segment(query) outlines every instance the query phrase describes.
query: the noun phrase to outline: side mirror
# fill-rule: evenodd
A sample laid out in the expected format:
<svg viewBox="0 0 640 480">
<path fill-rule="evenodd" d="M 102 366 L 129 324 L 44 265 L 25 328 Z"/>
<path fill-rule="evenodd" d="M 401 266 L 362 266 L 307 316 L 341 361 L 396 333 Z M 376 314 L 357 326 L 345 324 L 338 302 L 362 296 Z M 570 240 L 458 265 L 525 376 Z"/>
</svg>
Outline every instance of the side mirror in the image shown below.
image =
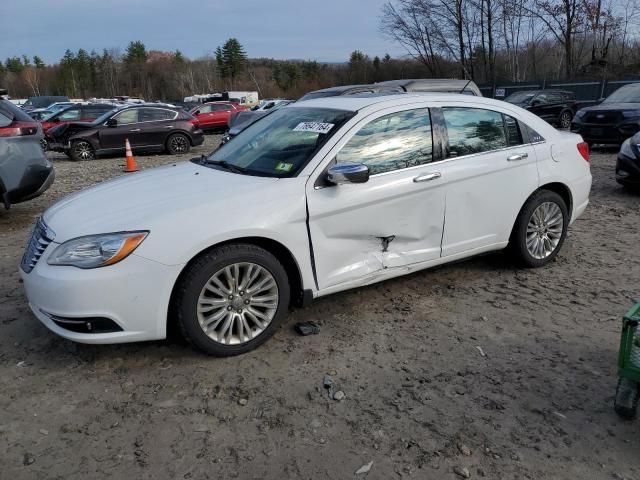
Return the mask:
<svg viewBox="0 0 640 480">
<path fill-rule="evenodd" d="M 197 111 L 193 112 L 193 115 L 198 115 L 202 112 L 199 110 L 195 110 Z"/>
<path fill-rule="evenodd" d="M 352 163 L 347 162 L 343 163 L 339 163 L 330 167 L 327 173 L 327 181 L 337 185 L 341 184 L 362 183 L 366 183 L 369 179 L 369 169 L 366 165 L 358 163 Z"/>
<path fill-rule="evenodd" d="M 116 127 L 118 123 L 116 119 L 112 118 L 111 118 L 106 122 L 106 126 L 111 127 Z"/>
</svg>

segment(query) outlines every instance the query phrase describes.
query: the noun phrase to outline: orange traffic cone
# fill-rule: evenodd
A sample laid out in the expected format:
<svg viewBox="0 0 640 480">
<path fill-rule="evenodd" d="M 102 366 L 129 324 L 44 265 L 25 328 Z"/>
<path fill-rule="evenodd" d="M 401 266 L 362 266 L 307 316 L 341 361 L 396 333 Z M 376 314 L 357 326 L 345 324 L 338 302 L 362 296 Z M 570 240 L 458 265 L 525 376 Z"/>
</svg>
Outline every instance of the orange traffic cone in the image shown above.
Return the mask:
<svg viewBox="0 0 640 480">
<path fill-rule="evenodd" d="M 132 153 L 131 147 L 128 139 L 129 138 L 125 139 L 126 157 L 126 163 L 125 167 L 123 171 L 127 173 L 130 173 L 139 171 L 139 168 L 138 168 Z"/>
</svg>

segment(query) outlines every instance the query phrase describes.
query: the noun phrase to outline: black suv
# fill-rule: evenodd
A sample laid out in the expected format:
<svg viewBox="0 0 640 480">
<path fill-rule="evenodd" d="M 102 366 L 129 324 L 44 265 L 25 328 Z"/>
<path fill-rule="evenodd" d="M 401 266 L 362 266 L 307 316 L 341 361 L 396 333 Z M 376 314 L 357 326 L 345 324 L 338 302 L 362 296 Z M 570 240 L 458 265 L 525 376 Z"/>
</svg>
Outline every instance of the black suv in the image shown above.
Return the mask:
<svg viewBox="0 0 640 480">
<path fill-rule="evenodd" d="M 504 101 L 514 104 L 523 108 L 540 117 L 549 123 L 565 129 L 569 129 L 573 118 L 576 112 L 576 100 L 574 92 L 559 90 L 530 90 L 524 91 L 516 92 L 508 96 Z"/>
<path fill-rule="evenodd" d="M 36 197 L 46 191 L 53 182 L 55 174 L 52 163 L 46 157 L 41 147 L 42 131 L 40 125 L 32 119 L 24 112 L 8 101 L 0 98 L 0 200 L 7 209 L 13 204 L 25 201 Z M 0 96 L 6 93 L 0 89 Z"/>
<path fill-rule="evenodd" d="M 640 131 L 640 83 L 626 85 L 613 92 L 610 96 L 603 100 L 600 104 L 580 109 L 576 114 L 571 126 L 571 131 L 580 134 L 587 143 L 592 144 L 596 143 L 620 145 L 625 140 Z"/>
<path fill-rule="evenodd" d="M 204 141 L 203 131 L 197 126 L 197 120 L 187 112 L 178 108 L 155 104 L 146 104 L 127 107 L 108 112 L 92 122 L 74 122 L 54 127 L 47 132 L 50 138 L 49 149 L 64 152 L 73 160 L 89 160 L 103 154 L 122 154 L 125 150 L 125 140 L 128 139 L 133 150 L 166 151 L 171 154 L 187 153 L 192 146 L 201 145 Z"/>
</svg>

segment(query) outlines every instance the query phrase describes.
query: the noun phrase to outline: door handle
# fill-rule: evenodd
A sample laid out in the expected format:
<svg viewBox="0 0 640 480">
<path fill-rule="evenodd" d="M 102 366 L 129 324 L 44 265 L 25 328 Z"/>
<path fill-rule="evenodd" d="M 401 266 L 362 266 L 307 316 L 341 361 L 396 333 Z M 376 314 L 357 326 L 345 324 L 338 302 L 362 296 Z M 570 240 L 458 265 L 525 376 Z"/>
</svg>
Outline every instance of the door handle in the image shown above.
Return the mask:
<svg viewBox="0 0 640 480">
<path fill-rule="evenodd" d="M 131 129 L 130 132 L 138 132 L 142 130 L 139 128 L 137 129 Z"/>
<path fill-rule="evenodd" d="M 509 156 L 507 159 L 507 161 L 517 161 L 522 160 L 528 158 L 528 154 L 526 153 L 520 153 Z"/>
<path fill-rule="evenodd" d="M 439 172 L 432 172 L 434 173 L 429 173 L 421 175 L 418 176 L 413 179 L 413 182 L 416 183 L 430 181 L 441 178 L 441 173 Z"/>
</svg>

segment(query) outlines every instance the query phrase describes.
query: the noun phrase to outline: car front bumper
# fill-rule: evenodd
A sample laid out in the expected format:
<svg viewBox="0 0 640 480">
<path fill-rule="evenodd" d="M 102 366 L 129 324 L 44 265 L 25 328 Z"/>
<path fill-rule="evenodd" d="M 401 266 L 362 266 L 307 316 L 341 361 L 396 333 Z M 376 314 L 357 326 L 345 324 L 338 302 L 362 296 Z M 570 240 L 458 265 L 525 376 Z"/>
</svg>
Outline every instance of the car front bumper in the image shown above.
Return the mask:
<svg viewBox="0 0 640 480">
<path fill-rule="evenodd" d="M 630 120 L 615 124 L 607 124 L 583 123 L 574 119 L 570 129 L 572 133 L 576 133 L 581 135 L 585 142 L 591 143 L 620 145 L 628 138 L 632 136 L 640 130 L 640 126 L 637 120 Z"/>
<path fill-rule="evenodd" d="M 620 153 L 617 158 L 615 176 L 616 174 L 616 181 L 623 185 L 640 188 L 640 159 L 632 159 Z"/>
<path fill-rule="evenodd" d="M 20 267 L 20 273 L 31 310 L 40 321 L 53 332 L 67 339 L 82 343 L 98 344 L 119 343 L 161 339 L 166 337 L 167 314 L 171 292 L 182 266 L 168 266 L 133 254 L 117 264 L 106 267 L 86 270 L 69 266 L 50 266 L 46 259 L 59 244 L 51 243 L 31 272 L 27 274 Z M 117 331 L 88 333 L 75 331 L 61 326 L 68 322 L 94 321 L 96 319 L 108 319 L 112 325 L 117 325 Z"/>
</svg>

